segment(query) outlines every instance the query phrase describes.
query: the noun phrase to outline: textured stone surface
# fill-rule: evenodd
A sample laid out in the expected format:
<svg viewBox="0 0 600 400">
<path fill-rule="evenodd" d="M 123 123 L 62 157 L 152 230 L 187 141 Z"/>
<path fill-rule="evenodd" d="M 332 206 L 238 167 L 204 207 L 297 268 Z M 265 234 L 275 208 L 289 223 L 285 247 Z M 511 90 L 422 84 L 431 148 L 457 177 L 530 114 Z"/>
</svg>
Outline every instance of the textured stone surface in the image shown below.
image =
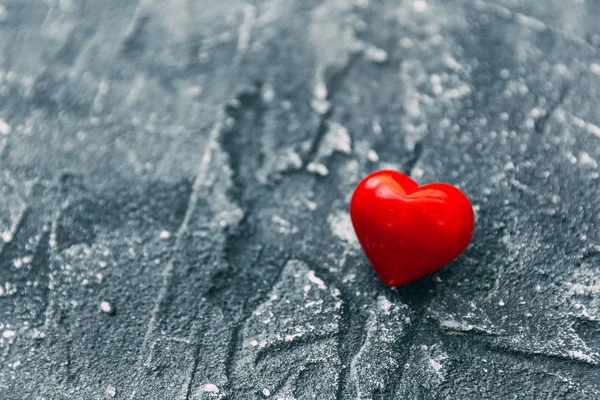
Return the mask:
<svg viewBox="0 0 600 400">
<path fill-rule="evenodd" d="M 600 169 L 600 35 L 597 2 L 573 0 L 534 1 L 392 0 L 141 1 L 5 0 L 0 3 L 0 393 L 1 399 L 346 399 L 425 399 L 600 398 L 600 230 Z M 443 180 L 461 187 L 474 202 L 478 222 L 473 242 L 463 256 L 433 275 L 396 290 L 381 285 L 358 248 L 346 208 L 354 185 L 368 172 L 384 168 L 400 169 L 421 182 Z"/>
</svg>

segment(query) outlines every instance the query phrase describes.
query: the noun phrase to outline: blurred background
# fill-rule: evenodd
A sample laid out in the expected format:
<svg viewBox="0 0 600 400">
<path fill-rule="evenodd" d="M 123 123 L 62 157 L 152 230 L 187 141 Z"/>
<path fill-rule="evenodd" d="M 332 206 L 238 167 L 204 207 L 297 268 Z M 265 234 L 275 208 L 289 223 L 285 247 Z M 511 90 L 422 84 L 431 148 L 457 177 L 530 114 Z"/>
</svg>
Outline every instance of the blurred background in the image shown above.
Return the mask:
<svg viewBox="0 0 600 400">
<path fill-rule="evenodd" d="M 600 270 L 599 191 L 600 131 L 600 2 L 592 0 L 529 1 L 409 0 L 122 1 L 0 0 L 0 399 L 433 399 L 600 398 Z M 454 262 L 426 278 L 394 290 L 380 283 L 360 250 L 349 219 L 348 204 L 355 185 L 367 172 L 396 168 L 420 182 L 445 181 L 460 187 L 474 203 L 478 225 L 470 247 Z"/>
</svg>

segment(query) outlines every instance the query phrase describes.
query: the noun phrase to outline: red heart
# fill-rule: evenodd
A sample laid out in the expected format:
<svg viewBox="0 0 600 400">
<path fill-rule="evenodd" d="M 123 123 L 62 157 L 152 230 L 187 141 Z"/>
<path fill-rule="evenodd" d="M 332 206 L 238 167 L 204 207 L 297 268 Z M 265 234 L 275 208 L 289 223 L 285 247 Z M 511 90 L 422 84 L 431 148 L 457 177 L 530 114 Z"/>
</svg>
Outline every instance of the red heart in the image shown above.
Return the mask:
<svg viewBox="0 0 600 400">
<path fill-rule="evenodd" d="M 456 187 L 443 183 L 433 183 L 420 186 L 405 174 L 390 170 L 381 170 L 373 173 L 364 178 L 355 189 L 350 206 L 351 219 L 359 241 L 366 255 L 377 274 L 384 283 L 390 286 L 398 286 L 415 280 L 440 268 L 460 255 L 467 246 L 472 236 L 474 227 L 474 215 L 472 206 L 467 197 Z"/>
</svg>

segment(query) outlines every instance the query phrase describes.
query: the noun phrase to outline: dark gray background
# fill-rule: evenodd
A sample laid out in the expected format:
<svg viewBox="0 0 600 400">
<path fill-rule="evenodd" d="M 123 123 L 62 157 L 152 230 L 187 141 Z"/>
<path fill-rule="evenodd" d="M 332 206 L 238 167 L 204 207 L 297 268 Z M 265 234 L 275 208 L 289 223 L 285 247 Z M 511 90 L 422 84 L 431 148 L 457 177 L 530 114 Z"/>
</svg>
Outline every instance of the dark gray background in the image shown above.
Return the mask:
<svg viewBox="0 0 600 400">
<path fill-rule="evenodd" d="M 600 2 L 594 0 L 500 1 L 283 0 L 255 1 L 0 0 L 0 399 L 7 399 L 424 399 L 600 399 L 600 209 L 599 205 L 600 119 Z M 348 202 L 354 186 L 367 172 L 385 168 L 401 169 L 420 182 L 446 181 L 461 187 L 473 201 L 478 223 L 472 244 L 459 259 L 427 278 L 393 291 L 379 282 L 359 249 L 348 217 Z"/>
</svg>

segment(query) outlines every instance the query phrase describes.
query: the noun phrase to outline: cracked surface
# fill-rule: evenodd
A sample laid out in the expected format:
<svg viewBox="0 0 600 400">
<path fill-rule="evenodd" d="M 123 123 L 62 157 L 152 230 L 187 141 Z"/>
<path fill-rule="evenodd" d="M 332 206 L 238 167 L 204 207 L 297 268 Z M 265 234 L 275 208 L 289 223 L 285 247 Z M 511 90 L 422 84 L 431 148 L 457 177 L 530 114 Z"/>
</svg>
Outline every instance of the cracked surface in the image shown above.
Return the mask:
<svg viewBox="0 0 600 400">
<path fill-rule="evenodd" d="M 43 1 L 4 0 L 0 8 L 0 399 L 395 399 L 600 398 L 600 277 L 599 186 L 600 134 L 600 36 L 597 3 L 576 1 L 367 1 L 363 0 L 171 1 Z M 402 170 L 420 182 L 445 181 L 461 187 L 473 201 L 478 221 L 472 244 L 460 258 L 432 275 L 399 289 L 386 288 L 377 279 L 357 245 L 347 208 L 353 188 L 365 174 L 384 167 Z"/>
</svg>

